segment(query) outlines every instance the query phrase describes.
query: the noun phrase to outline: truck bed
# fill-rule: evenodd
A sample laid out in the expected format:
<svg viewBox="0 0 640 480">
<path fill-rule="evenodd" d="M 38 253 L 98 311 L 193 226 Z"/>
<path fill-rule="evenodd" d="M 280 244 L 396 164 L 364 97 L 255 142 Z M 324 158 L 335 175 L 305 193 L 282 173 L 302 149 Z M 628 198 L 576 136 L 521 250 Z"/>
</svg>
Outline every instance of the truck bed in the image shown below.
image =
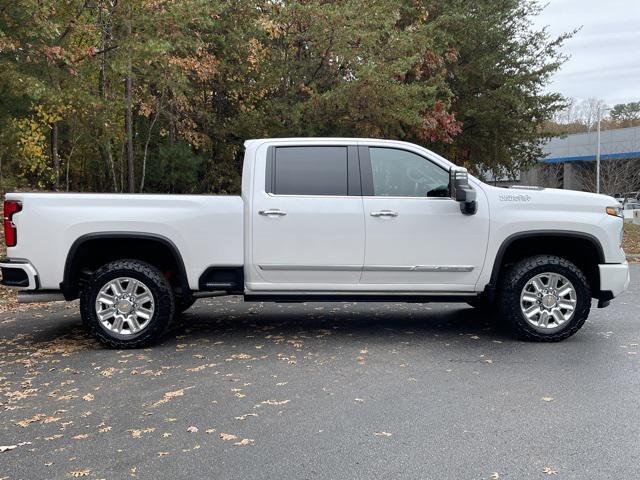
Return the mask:
<svg viewBox="0 0 640 480">
<path fill-rule="evenodd" d="M 74 243 L 85 236 L 116 232 L 137 233 L 162 237 L 172 243 L 182 256 L 191 289 L 198 289 L 198 279 L 207 266 L 243 266 L 243 199 L 237 196 L 197 195 L 104 194 L 61 193 L 10 193 L 5 198 L 22 202 L 22 211 L 14 215 L 13 220 L 18 228 L 18 245 L 7 249 L 8 256 L 15 259 L 28 258 L 37 271 L 40 289 L 59 289 L 67 255 Z"/>
</svg>

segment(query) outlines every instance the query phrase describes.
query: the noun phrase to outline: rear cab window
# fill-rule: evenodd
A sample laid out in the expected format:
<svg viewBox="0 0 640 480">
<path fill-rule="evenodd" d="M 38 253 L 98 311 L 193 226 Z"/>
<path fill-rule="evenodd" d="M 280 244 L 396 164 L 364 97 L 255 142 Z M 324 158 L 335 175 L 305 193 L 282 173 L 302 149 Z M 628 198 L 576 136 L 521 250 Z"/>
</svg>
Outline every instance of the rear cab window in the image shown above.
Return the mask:
<svg viewBox="0 0 640 480">
<path fill-rule="evenodd" d="M 355 146 L 288 146 L 284 147 L 271 147 L 267 157 L 267 163 L 265 187 L 266 192 L 275 195 L 299 195 L 332 196 L 360 195 L 359 167 L 357 161 L 357 151 Z"/>
</svg>

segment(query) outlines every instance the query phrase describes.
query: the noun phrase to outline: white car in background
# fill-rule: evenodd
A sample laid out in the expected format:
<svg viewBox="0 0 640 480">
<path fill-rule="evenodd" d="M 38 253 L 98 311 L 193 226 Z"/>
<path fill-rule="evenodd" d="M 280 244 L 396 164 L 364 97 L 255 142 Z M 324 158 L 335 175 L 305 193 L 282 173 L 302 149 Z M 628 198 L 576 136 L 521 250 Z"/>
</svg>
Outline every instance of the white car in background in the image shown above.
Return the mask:
<svg viewBox="0 0 640 480">
<path fill-rule="evenodd" d="M 624 220 L 632 221 L 634 217 L 634 211 L 639 210 L 640 210 L 640 201 L 634 201 L 636 202 L 631 201 L 633 202 L 626 202 L 623 207 L 623 212 Z"/>
</svg>

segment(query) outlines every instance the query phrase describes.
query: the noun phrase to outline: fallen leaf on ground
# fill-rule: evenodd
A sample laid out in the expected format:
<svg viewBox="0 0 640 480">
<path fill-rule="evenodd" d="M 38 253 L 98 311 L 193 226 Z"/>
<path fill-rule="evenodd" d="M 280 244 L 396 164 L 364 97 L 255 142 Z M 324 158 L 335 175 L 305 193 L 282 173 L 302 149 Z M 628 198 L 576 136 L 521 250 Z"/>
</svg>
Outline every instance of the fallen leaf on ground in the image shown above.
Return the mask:
<svg viewBox="0 0 640 480">
<path fill-rule="evenodd" d="M 157 429 L 152 427 L 153 428 L 139 429 L 134 429 L 128 430 L 126 431 L 130 432 L 132 437 L 135 438 L 141 438 L 143 433 L 151 433 L 155 431 Z"/>
<path fill-rule="evenodd" d="M 243 439 L 239 442 L 234 443 L 233 445 L 236 446 L 244 446 L 253 445 L 255 441 L 253 439 L 249 439 L 245 438 L 246 439 Z"/>
<path fill-rule="evenodd" d="M 90 475 L 91 471 L 90 469 L 84 469 L 80 470 L 77 470 L 69 472 L 69 476 L 70 475 L 73 477 L 85 477 Z"/>
<path fill-rule="evenodd" d="M 210 364 L 206 364 L 195 367 L 189 368 L 186 369 L 187 372 L 199 372 L 206 369 L 207 368 L 211 368 L 216 366 L 218 364 L 212 363 Z"/>
<path fill-rule="evenodd" d="M 167 392 L 163 394 L 163 398 L 162 399 L 157 401 L 150 406 L 155 407 L 156 407 L 160 405 L 168 403 L 168 402 L 177 397 L 179 397 L 183 396 L 185 391 L 195 387 L 188 387 L 186 388 L 185 388 L 174 391 Z"/>
<path fill-rule="evenodd" d="M 42 420 L 42 424 L 46 424 L 56 422 L 62 418 L 60 417 L 48 416 Z"/>
<path fill-rule="evenodd" d="M 12 450 L 18 447 L 31 444 L 31 442 L 20 442 L 20 443 L 13 445 L 4 446 L 0 446 L 0 453 L 7 451 Z"/>
<path fill-rule="evenodd" d="M 237 420 L 246 420 L 246 418 L 251 417 L 249 416 L 256 417 L 259 415 L 255 413 L 249 413 L 247 414 L 242 415 L 234 418 Z"/>
<path fill-rule="evenodd" d="M 16 422 L 18 425 L 24 428 L 28 426 L 29 424 L 37 422 L 42 420 L 48 417 L 44 414 L 38 414 L 34 416 L 26 419 L 24 419 L 17 422 Z"/>
<path fill-rule="evenodd" d="M 274 400 L 265 400 L 267 401 L 262 401 L 261 404 L 267 405 L 271 405 L 275 406 L 282 405 L 286 404 L 290 402 L 290 400 L 284 400 L 280 401 Z"/>
</svg>

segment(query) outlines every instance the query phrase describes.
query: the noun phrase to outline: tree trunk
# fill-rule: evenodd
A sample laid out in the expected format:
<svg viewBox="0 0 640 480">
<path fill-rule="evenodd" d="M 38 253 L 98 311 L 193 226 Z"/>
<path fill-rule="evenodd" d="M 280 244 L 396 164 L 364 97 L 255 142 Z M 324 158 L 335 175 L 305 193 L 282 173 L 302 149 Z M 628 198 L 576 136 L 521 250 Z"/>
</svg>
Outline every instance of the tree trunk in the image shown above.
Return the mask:
<svg viewBox="0 0 640 480">
<path fill-rule="evenodd" d="M 149 127 L 147 134 L 142 163 L 142 167 L 140 187 L 140 191 L 142 194 L 144 187 L 146 172 L 146 166 L 148 154 L 148 150 L 150 142 L 153 129 L 157 121 L 160 114 L 160 110 L 162 106 L 162 96 L 158 104 L 156 113 Z"/>
<path fill-rule="evenodd" d="M 68 193 L 70 186 L 70 160 L 71 160 L 70 156 L 68 157 L 66 168 L 66 190 Z"/>
<path fill-rule="evenodd" d="M 128 53 L 127 63 L 127 73 L 124 80 L 125 88 L 125 116 L 124 120 L 125 136 L 125 150 L 127 169 L 128 188 L 130 193 L 134 193 L 135 189 L 134 162 L 133 139 L 133 123 L 132 100 L 132 66 L 130 53 Z M 130 40 L 132 31 L 131 22 L 131 6 L 129 6 L 128 18 L 126 20 L 125 24 L 127 39 Z"/>
<path fill-rule="evenodd" d="M 105 72 L 106 68 L 108 51 L 110 30 L 108 30 L 108 23 L 103 16 L 103 9 L 101 3 L 100 8 L 99 21 L 102 38 L 101 39 L 101 48 L 102 52 L 100 60 L 98 82 L 99 95 L 104 105 L 106 98 L 106 83 Z M 98 127 L 101 133 L 100 138 L 99 149 L 100 155 L 107 169 L 107 176 L 111 178 L 114 192 L 119 192 L 111 146 L 111 140 L 104 125 L 105 123 L 103 118 L 104 114 L 103 112 Z"/>
<path fill-rule="evenodd" d="M 60 161 L 58 143 L 59 143 L 59 139 L 58 122 L 54 122 L 51 128 L 51 152 L 55 177 L 54 182 L 54 190 L 58 190 L 59 186 L 60 176 Z"/>
<path fill-rule="evenodd" d="M 125 152 L 127 168 L 128 189 L 131 194 L 135 191 L 134 164 L 133 137 L 132 114 L 132 100 L 131 96 L 132 84 L 131 76 L 129 73 L 125 78 L 125 120 L 124 124 L 125 130 Z"/>
</svg>

